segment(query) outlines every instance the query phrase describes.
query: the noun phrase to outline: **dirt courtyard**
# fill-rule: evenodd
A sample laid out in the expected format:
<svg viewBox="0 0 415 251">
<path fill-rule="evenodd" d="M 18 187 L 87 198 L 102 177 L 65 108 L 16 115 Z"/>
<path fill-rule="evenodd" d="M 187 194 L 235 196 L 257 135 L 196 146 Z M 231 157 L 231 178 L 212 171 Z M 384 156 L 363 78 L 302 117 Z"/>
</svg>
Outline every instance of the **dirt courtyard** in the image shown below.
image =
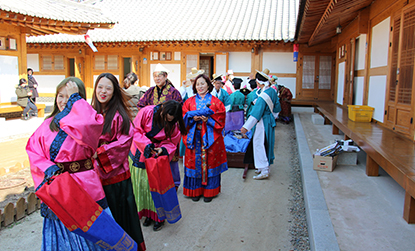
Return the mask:
<svg viewBox="0 0 415 251">
<path fill-rule="evenodd" d="M 275 152 L 276 159 L 271 167 L 270 178 L 265 180 L 253 180 L 254 170 L 249 170 L 246 180 L 242 179 L 243 168 L 231 168 L 222 174 L 221 193 L 210 203 L 206 203 L 202 200 L 195 202 L 183 196 L 181 186 L 178 192 L 179 201 L 183 218 L 179 222 L 171 225 L 167 223 L 160 232 L 154 232 L 151 227 L 142 227 L 145 241 L 148 250 L 305 250 L 309 249 L 304 209 L 301 211 L 302 195 L 299 172 L 294 169 L 298 166 L 294 128 L 293 124 L 287 125 L 278 123 L 276 131 Z M 40 250 L 42 239 L 42 218 L 38 211 L 20 221 L 0 230 L 0 244 L 1 250 Z M 180 166 L 183 175 L 182 160 Z"/>
</svg>

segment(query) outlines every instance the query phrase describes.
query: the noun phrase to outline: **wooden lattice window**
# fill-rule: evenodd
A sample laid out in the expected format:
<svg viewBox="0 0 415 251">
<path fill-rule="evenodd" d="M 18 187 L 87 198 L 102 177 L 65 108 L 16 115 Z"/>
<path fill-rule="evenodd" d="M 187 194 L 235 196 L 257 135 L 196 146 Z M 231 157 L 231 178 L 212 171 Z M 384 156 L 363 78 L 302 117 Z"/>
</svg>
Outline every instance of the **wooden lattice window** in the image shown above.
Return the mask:
<svg viewBox="0 0 415 251">
<path fill-rule="evenodd" d="M 392 38 L 392 46 L 390 72 L 389 87 L 389 99 L 391 102 L 395 102 L 396 96 L 396 90 L 397 72 L 398 66 L 399 44 L 399 35 L 400 31 L 401 19 L 399 15 L 394 21 L 393 23 Z"/>
<path fill-rule="evenodd" d="M 43 55 L 41 56 L 42 70 L 45 71 L 61 71 L 65 69 L 65 65 L 64 63 L 65 57 L 62 55 L 53 55 L 55 56 L 49 55 Z"/>
<path fill-rule="evenodd" d="M 331 89 L 331 81 L 332 75 L 331 77 L 332 63 L 332 57 L 330 56 L 320 56 L 319 77 L 319 89 Z"/>
<path fill-rule="evenodd" d="M 94 58 L 95 58 L 94 63 L 94 69 L 97 70 L 118 70 L 118 65 L 119 67 L 118 60 L 118 55 L 95 55 Z"/>
<path fill-rule="evenodd" d="M 118 68 L 118 56 L 116 55 L 108 55 L 108 60 L 107 69 L 110 70 L 117 70 Z"/>
<path fill-rule="evenodd" d="M 305 55 L 303 58 L 303 69 L 302 88 L 305 89 L 314 89 L 315 73 L 315 56 Z"/>
<path fill-rule="evenodd" d="M 413 8 L 403 13 L 402 32 L 401 46 L 399 78 L 398 97 L 398 103 L 410 105 L 412 97 L 412 90 L 414 70 L 415 48 L 415 8 Z"/>
</svg>

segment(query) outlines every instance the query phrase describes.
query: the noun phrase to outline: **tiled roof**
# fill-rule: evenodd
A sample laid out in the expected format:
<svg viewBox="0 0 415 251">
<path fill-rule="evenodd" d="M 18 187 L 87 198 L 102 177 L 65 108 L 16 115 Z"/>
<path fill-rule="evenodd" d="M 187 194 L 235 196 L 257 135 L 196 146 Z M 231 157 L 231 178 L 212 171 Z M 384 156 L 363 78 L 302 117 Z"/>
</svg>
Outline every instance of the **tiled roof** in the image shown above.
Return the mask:
<svg viewBox="0 0 415 251">
<path fill-rule="evenodd" d="M 115 19 L 103 14 L 99 7 L 91 4 L 83 3 L 67 0 L 0 0 L 0 10 L 17 13 L 29 16 L 54 20 L 84 23 L 116 23 L 116 19 Z"/>
<path fill-rule="evenodd" d="M 118 19 L 118 23 L 113 28 L 108 30 L 98 29 L 87 31 L 94 42 L 123 42 L 135 41 L 139 42 L 150 41 L 194 41 L 249 40 L 292 41 L 294 40 L 299 0 L 99 0 L 93 1 L 89 0 L 88 3 L 94 3 L 94 5 L 111 14 Z M 84 42 L 84 37 L 79 35 L 70 35 L 58 34 L 26 38 L 28 43 L 59 43 Z"/>
</svg>

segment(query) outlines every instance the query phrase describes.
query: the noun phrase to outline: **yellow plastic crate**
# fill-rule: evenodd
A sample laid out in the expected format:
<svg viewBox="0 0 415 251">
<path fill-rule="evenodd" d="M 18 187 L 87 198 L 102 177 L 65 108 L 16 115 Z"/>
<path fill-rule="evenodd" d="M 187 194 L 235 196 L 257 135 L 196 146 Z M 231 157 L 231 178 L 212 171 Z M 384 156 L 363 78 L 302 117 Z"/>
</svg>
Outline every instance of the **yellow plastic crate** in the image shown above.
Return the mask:
<svg viewBox="0 0 415 251">
<path fill-rule="evenodd" d="M 357 122 L 371 122 L 374 109 L 373 107 L 362 105 L 348 105 L 348 115 L 350 120 Z"/>
</svg>

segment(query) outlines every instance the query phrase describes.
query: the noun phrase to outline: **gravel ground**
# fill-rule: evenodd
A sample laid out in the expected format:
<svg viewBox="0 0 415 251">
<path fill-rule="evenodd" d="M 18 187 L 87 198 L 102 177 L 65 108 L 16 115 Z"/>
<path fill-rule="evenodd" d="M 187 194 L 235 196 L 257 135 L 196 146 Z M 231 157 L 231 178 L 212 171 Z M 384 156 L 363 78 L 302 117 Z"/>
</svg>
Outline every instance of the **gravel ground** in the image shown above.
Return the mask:
<svg viewBox="0 0 415 251">
<path fill-rule="evenodd" d="M 292 167 L 290 178 L 291 178 L 291 183 L 289 187 L 291 190 L 292 199 L 290 199 L 290 211 L 292 218 L 289 231 L 291 235 L 291 243 L 293 246 L 293 250 L 310 250 L 309 235 L 308 236 L 307 222 L 303 194 L 301 174 L 299 161 L 298 156 L 298 148 L 294 129 L 294 125 L 289 127 L 290 136 L 291 136 L 289 141 L 291 156 L 290 162 Z"/>
</svg>

